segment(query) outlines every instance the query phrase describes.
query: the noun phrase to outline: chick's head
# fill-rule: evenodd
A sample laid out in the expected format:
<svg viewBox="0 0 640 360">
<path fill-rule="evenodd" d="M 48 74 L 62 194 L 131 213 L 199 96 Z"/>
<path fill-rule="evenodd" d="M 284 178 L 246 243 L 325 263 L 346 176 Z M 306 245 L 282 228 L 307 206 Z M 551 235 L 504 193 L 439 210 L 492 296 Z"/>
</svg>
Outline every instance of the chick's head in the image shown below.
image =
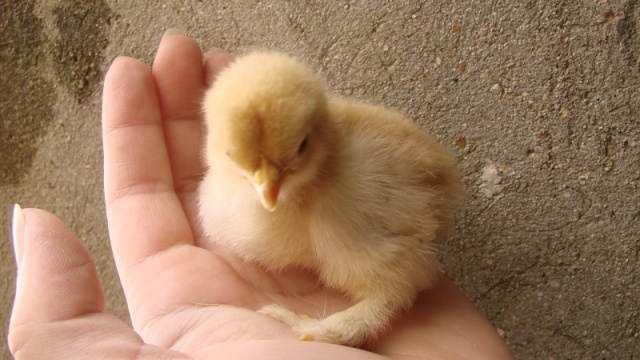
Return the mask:
<svg viewBox="0 0 640 360">
<path fill-rule="evenodd" d="M 323 84 L 312 72 L 292 58 L 284 54 L 269 52 L 260 52 L 241 57 L 220 73 L 213 87 L 206 95 L 204 106 L 209 135 L 208 153 L 212 151 L 224 152 L 246 179 L 253 184 L 264 207 L 270 211 L 274 210 L 282 193 L 291 191 L 308 181 L 318 169 L 325 148 L 331 137 L 328 133 L 327 100 Z"/>
</svg>

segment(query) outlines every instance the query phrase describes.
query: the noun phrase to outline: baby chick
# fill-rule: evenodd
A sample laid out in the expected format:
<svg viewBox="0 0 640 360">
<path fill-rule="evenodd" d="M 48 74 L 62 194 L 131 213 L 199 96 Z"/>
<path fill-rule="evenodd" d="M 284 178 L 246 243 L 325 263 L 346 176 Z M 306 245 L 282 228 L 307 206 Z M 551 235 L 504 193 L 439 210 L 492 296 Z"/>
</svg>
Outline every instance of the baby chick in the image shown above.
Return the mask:
<svg viewBox="0 0 640 360">
<path fill-rule="evenodd" d="M 204 98 L 204 108 L 207 128 L 206 155 L 207 172 L 199 190 L 199 210 L 204 230 L 209 239 L 225 247 L 247 261 L 260 263 L 272 271 L 292 266 L 314 270 L 327 287 L 340 290 L 352 298 L 355 304 L 349 308 L 320 319 L 298 314 L 278 305 L 266 305 L 260 312 L 291 326 L 302 339 L 357 346 L 376 336 L 393 314 L 412 305 L 417 293 L 433 284 L 438 276 L 439 265 L 435 256 L 438 242 L 451 230 L 455 211 L 461 203 L 464 192 L 453 156 L 414 123 L 398 113 L 379 107 L 329 95 L 320 80 L 307 68 L 289 56 L 273 52 L 256 52 L 239 58 L 221 73 Z"/>
</svg>

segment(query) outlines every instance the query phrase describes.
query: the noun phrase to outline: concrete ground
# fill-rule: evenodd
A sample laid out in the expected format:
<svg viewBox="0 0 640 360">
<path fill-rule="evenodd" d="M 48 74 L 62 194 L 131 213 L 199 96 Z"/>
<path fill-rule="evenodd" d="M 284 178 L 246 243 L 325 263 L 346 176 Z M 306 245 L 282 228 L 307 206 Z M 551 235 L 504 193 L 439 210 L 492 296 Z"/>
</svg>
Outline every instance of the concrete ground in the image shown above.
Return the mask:
<svg viewBox="0 0 640 360">
<path fill-rule="evenodd" d="M 478 306 L 520 359 L 628 359 L 640 357 L 640 9 L 639 0 L 545 1 L 317 1 L 151 1 L 7 0 L 0 3 L 0 188 L 0 254 L 1 334 L 4 339 L 14 292 L 15 266 L 9 232 L 12 203 L 47 209 L 65 220 L 86 244 L 97 262 L 112 312 L 125 319 L 127 314 L 109 246 L 102 192 L 102 158 L 100 132 L 101 78 L 115 55 L 131 55 L 150 63 L 163 30 L 177 26 L 195 37 L 204 49 L 215 46 L 238 52 L 254 48 L 279 49 L 301 57 L 317 69 L 336 92 L 381 103 L 404 111 L 457 153 L 471 196 L 460 218 L 457 234 L 444 245 L 441 256 L 447 273 Z M 1 342 L 0 357 L 9 358 L 6 342 Z"/>
</svg>

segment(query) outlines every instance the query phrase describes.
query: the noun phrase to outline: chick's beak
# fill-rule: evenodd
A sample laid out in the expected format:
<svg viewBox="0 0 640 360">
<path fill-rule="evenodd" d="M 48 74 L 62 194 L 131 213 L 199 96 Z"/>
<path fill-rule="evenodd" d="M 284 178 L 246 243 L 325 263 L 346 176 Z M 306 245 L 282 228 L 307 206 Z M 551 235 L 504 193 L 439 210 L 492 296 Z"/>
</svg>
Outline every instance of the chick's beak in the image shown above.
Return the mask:
<svg viewBox="0 0 640 360">
<path fill-rule="evenodd" d="M 280 171 L 272 164 L 264 160 L 261 166 L 254 174 L 254 184 L 258 193 L 259 197 L 264 208 L 269 211 L 275 210 L 277 204 L 278 196 L 280 189 Z"/>
<path fill-rule="evenodd" d="M 280 185 L 278 183 L 266 182 L 258 186 L 258 189 L 261 202 L 264 208 L 269 211 L 274 211 L 277 205 L 277 200 L 279 192 Z"/>
</svg>

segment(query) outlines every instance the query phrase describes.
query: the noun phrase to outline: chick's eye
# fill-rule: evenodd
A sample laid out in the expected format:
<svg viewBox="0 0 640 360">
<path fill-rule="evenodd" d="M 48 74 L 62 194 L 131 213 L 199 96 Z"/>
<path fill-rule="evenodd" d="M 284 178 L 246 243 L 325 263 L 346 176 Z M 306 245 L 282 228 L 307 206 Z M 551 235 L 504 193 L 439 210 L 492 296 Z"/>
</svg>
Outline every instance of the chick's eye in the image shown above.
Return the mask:
<svg viewBox="0 0 640 360">
<path fill-rule="evenodd" d="M 298 154 L 302 154 L 305 150 L 307 146 L 307 138 L 305 138 L 300 144 L 298 150 Z"/>
</svg>

